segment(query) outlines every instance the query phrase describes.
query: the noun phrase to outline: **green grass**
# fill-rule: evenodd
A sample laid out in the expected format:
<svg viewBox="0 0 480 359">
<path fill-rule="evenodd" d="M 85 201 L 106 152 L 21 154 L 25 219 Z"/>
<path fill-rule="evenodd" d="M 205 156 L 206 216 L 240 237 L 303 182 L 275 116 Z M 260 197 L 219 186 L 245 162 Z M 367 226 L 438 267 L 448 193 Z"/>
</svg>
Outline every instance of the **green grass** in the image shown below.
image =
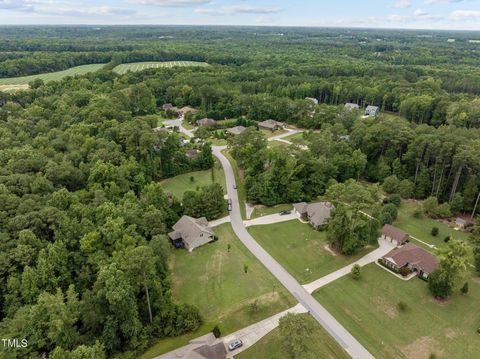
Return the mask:
<svg viewBox="0 0 480 359">
<path fill-rule="evenodd" d="M 326 232 L 316 231 L 308 224 L 304 224 L 297 220 L 290 221 L 267 225 L 249 227 L 248 229 L 251 235 L 257 240 L 259 244 L 271 254 L 280 264 L 302 284 L 308 283 L 330 273 L 355 261 L 369 252 L 373 247 L 366 248 L 356 255 L 349 257 L 341 255 L 336 256 L 330 253 L 325 247 L 328 243 L 326 239 Z"/>
<path fill-rule="evenodd" d="M 259 206 L 255 208 L 251 217 L 252 219 L 255 218 L 273 214 L 275 214 L 279 213 L 283 211 L 293 211 L 293 205 L 291 204 L 280 204 L 278 205 L 269 207 L 263 206 Z"/>
<path fill-rule="evenodd" d="M 377 358 L 428 358 L 433 351 L 439 358 L 477 358 L 480 350 L 480 335 L 476 331 L 480 324 L 480 312 L 477 307 L 480 302 L 480 286 L 477 279 L 470 280 L 470 292 L 466 295 L 455 294 L 447 302 L 439 303 L 433 300 L 428 290 L 426 282 L 416 278 L 409 281 L 400 280 L 375 264 L 370 264 L 362 269 L 361 279 L 355 280 L 346 276 L 318 290 L 313 296 L 356 338 Z M 409 306 L 405 312 L 399 312 L 396 305 L 401 300 Z"/>
<path fill-rule="evenodd" d="M 212 171 L 210 170 L 191 172 L 176 176 L 172 178 L 166 179 L 161 182 L 162 186 L 166 192 L 170 192 L 179 199 L 182 199 L 184 192 L 191 190 L 195 191 L 199 187 L 209 185 L 215 182 L 221 184 L 226 193 L 225 177 L 223 170 L 218 160 L 215 160 L 214 169 L 214 181 L 212 181 Z M 191 181 L 191 177 L 195 178 L 193 182 Z"/>
<path fill-rule="evenodd" d="M 129 71 L 136 72 L 148 69 L 157 68 L 187 67 L 200 67 L 209 66 L 208 64 L 203 62 L 185 61 L 168 61 L 166 62 L 140 62 L 121 64 L 115 67 L 113 71 L 119 74 L 124 74 Z"/>
<path fill-rule="evenodd" d="M 96 71 L 102 68 L 106 64 L 90 64 L 88 65 L 83 65 L 70 68 L 66 70 L 54 72 L 28 76 L 19 77 L 11 78 L 0 78 L 0 85 L 25 85 L 32 81 L 36 79 L 41 79 L 45 82 L 60 80 L 65 77 L 68 76 L 82 75 L 87 73 Z"/>
<path fill-rule="evenodd" d="M 243 178 L 238 165 L 236 161 L 230 154 L 227 149 L 222 151 L 222 152 L 227 158 L 231 164 L 234 172 L 235 180 L 237 187 L 237 194 L 239 199 L 239 203 L 242 217 L 245 221 L 246 217 L 246 210 L 245 206 L 246 200 L 246 191 L 244 183 Z"/>
<path fill-rule="evenodd" d="M 296 144 L 301 145 L 308 145 L 309 143 L 308 141 L 304 139 L 303 134 L 304 133 L 297 133 L 295 134 L 284 138 L 284 139 Z"/>
<path fill-rule="evenodd" d="M 457 231 L 445 224 L 424 215 L 420 218 L 413 217 L 413 213 L 417 207 L 422 205 L 403 201 L 399 208 L 397 220 L 394 223 L 394 225 L 411 235 L 423 241 L 436 246 L 440 248 L 445 246 L 444 237 L 449 236 L 456 239 L 468 240 L 469 235 L 461 231 Z M 439 228 L 439 234 L 435 237 L 431 235 L 431 229 L 435 226 Z M 417 241 L 413 240 L 411 242 L 422 247 L 429 249 L 429 247 L 424 245 Z"/>
<path fill-rule="evenodd" d="M 205 322 L 198 331 L 185 336 L 161 340 L 144 354 L 143 358 L 151 358 L 157 355 L 167 352 L 187 343 L 191 339 L 211 331 L 214 325 L 219 325 L 221 330 L 224 335 L 235 331 L 273 315 L 296 304 L 293 298 L 283 287 L 243 245 L 234 234 L 229 223 L 215 228 L 215 233 L 219 237 L 218 241 L 202 247 L 190 253 L 184 250 L 174 250 L 171 260 L 173 293 L 176 302 L 196 305 L 200 310 Z M 256 300 L 259 308 L 256 312 L 251 312 L 250 305 Z M 244 262 L 249 265 L 248 273 L 244 274 Z M 229 242 L 231 246 L 230 253 L 226 250 Z M 275 284 L 275 294 L 271 291 Z"/>
<path fill-rule="evenodd" d="M 287 131 L 285 130 L 279 130 L 273 131 L 266 129 L 260 129 L 260 132 L 262 132 L 266 138 L 269 138 L 281 135 L 287 133 Z"/>
<path fill-rule="evenodd" d="M 314 353 L 316 358 L 329 359 L 344 359 L 351 358 L 316 321 L 309 314 L 302 314 L 302 315 L 306 321 L 311 321 L 315 328 L 311 333 L 316 340 L 307 343 L 308 349 L 308 353 Z M 238 359 L 269 359 L 280 358 L 281 349 L 280 332 L 279 328 L 276 328 L 253 346 L 245 351 L 235 356 Z"/>
</svg>

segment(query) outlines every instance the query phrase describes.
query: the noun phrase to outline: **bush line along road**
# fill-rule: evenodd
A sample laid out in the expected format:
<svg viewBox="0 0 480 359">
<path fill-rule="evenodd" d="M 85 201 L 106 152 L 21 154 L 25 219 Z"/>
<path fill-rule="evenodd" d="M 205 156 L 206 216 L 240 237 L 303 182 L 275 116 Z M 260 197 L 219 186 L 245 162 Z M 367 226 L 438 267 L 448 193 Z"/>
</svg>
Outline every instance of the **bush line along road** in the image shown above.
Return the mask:
<svg viewBox="0 0 480 359">
<path fill-rule="evenodd" d="M 342 348 L 352 356 L 352 358 L 365 359 L 374 358 L 363 345 L 362 345 L 321 305 L 317 302 L 315 298 L 304 289 L 278 262 L 263 249 L 247 231 L 242 220 L 237 192 L 233 187 L 236 186 L 235 179 L 232 167 L 229 161 L 221 152 L 225 147 L 213 147 L 213 154 L 220 160 L 225 172 L 228 197 L 232 200 L 231 222 L 233 230 L 242 242 L 256 257 L 284 286 L 332 336 Z"/>
</svg>

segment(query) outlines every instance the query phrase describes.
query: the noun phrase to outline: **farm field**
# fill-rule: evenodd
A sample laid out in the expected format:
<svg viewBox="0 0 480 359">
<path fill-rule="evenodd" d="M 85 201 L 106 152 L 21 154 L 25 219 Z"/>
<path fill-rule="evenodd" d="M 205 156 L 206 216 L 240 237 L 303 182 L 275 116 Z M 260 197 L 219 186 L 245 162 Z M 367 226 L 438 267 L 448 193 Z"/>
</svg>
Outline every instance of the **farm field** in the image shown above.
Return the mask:
<svg viewBox="0 0 480 359">
<path fill-rule="evenodd" d="M 468 240 L 469 234 L 459 231 L 458 231 L 439 221 L 430 218 L 424 215 L 420 218 L 415 218 L 413 215 L 415 209 L 421 206 L 421 201 L 417 204 L 412 202 L 402 201 L 398 211 L 398 217 L 394 224 L 397 227 L 411 235 L 423 241 L 436 246 L 440 248 L 446 245 L 444 241 L 445 237 L 449 236 L 456 239 Z M 439 233 L 436 237 L 431 235 L 431 230 L 434 226 L 439 228 Z M 413 240 L 411 242 L 430 250 L 432 249 L 417 241 Z"/>
<path fill-rule="evenodd" d="M 166 62 L 141 62 L 121 64 L 115 67 L 113 71 L 119 74 L 124 74 L 129 71 L 136 72 L 148 69 L 157 68 L 185 67 L 200 67 L 209 66 L 207 63 L 190 61 L 170 61 Z"/>
<path fill-rule="evenodd" d="M 70 68 L 66 70 L 54 72 L 20 77 L 8 78 L 0 78 L 0 85 L 28 85 L 28 83 L 36 79 L 40 79 L 45 82 L 61 80 L 63 78 L 69 76 L 82 75 L 87 73 L 96 71 L 102 68 L 106 64 L 91 64 L 87 65 L 83 65 Z"/>
<path fill-rule="evenodd" d="M 373 247 L 369 247 L 359 252 L 357 255 L 349 257 L 341 255 L 334 255 L 325 248 L 328 244 L 326 237 L 326 232 L 316 231 L 309 225 L 296 220 L 267 225 L 260 225 L 247 228 L 250 233 L 264 249 L 268 251 L 280 264 L 302 284 L 308 283 L 324 276 L 357 260 L 373 249 Z"/>
<path fill-rule="evenodd" d="M 172 289 L 175 302 L 197 305 L 204 320 L 202 327 L 194 333 L 175 338 L 162 339 L 142 357 L 151 358 L 162 353 L 167 352 L 187 343 L 191 339 L 211 331 L 215 325 L 219 325 L 223 335 L 230 333 L 257 322 L 297 304 L 283 287 L 243 245 L 234 234 L 231 225 L 228 223 L 214 228 L 218 241 L 212 243 L 199 248 L 192 252 L 172 249 L 170 264 L 172 271 Z M 248 273 L 244 273 L 244 264 L 248 264 Z M 230 253 L 227 249 L 227 244 L 231 244 Z M 256 307 L 252 309 L 252 303 L 256 303 Z M 275 294 L 271 291 L 275 285 Z"/>
<path fill-rule="evenodd" d="M 397 278 L 374 263 L 362 268 L 360 280 L 354 280 L 348 275 L 318 290 L 314 296 L 342 325 L 370 351 L 375 358 L 429 358 L 432 353 L 437 358 L 477 358 L 480 347 L 477 330 L 480 325 L 480 313 L 477 308 L 480 298 L 480 285 L 477 278 L 469 280 L 470 288 L 468 295 L 454 294 L 447 302 L 437 303 L 429 293 L 427 283 L 417 278 L 406 281 Z M 397 305 L 401 300 L 407 304 L 406 311 L 399 311 Z"/>
<path fill-rule="evenodd" d="M 219 183 L 223 187 L 226 193 L 225 177 L 223 170 L 218 160 L 215 160 L 213 173 L 214 177 L 214 181 L 212 181 L 212 171 L 210 170 L 191 172 L 179 175 L 172 178 L 166 179 L 161 182 L 163 188 L 166 192 L 170 192 L 179 199 L 182 199 L 184 192 L 191 190 L 195 191 L 199 187 L 210 185 L 214 182 Z M 193 181 L 192 183 L 191 177 L 193 177 Z"/>
<path fill-rule="evenodd" d="M 350 358 L 325 330 L 308 314 L 300 314 L 304 317 L 304 320 L 310 322 L 315 326 L 314 330 L 310 333 L 315 339 L 307 343 L 307 353 L 315 353 L 315 358 L 330 359 L 345 359 Z M 250 348 L 234 357 L 238 359 L 255 359 L 262 358 L 267 359 L 280 358 L 281 349 L 280 332 L 278 327 L 271 332 Z"/>
</svg>

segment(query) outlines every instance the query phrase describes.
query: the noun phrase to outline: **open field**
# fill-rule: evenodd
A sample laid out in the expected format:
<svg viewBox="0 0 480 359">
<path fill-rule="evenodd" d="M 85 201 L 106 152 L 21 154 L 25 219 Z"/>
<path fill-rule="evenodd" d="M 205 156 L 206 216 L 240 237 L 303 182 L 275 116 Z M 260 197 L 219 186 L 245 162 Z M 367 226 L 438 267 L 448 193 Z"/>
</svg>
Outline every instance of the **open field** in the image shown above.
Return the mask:
<svg viewBox="0 0 480 359">
<path fill-rule="evenodd" d="M 215 182 L 221 184 L 226 193 L 225 177 L 223 170 L 218 160 L 215 160 L 213 174 L 214 172 L 214 181 L 212 181 L 212 171 L 209 170 L 185 173 L 172 178 L 166 179 L 161 182 L 162 186 L 166 192 L 170 192 L 179 199 L 182 199 L 184 192 L 191 190 L 195 191 L 199 187 L 209 185 Z M 190 181 L 193 176 L 194 182 Z"/>
<path fill-rule="evenodd" d="M 457 239 L 468 240 L 469 234 L 458 231 L 439 221 L 430 218 L 424 215 L 420 218 L 413 217 L 413 213 L 418 206 L 421 206 L 421 201 L 417 204 L 410 202 L 403 201 L 398 211 L 398 217 L 394 224 L 396 226 L 411 235 L 423 241 L 436 246 L 440 248 L 446 245 L 443 239 L 447 236 Z M 439 234 L 435 237 L 431 235 L 431 229 L 435 226 L 439 228 Z M 412 243 L 423 247 L 429 249 L 418 241 L 412 240 Z"/>
<path fill-rule="evenodd" d="M 273 214 L 279 213 L 283 211 L 293 211 L 293 205 L 291 204 L 280 204 L 273 206 L 269 207 L 265 206 L 256 206 L 251 217 L 252 219 L 255 218 Z"/>
<path fill-rule="evenodd" d="M 304 320 L 312 322 L 315 327 L 311 334 L 316 339 L 306 344 L 308 353 L 314 353 L 316 358 L 329 359 L 345 359 L 350 358 L 325 330 L 308 314 L 301 314 L 304 318 Z M 238 359 L 276 359 L 280 358 L 281 345 L 280 338 L 280 332 L 279 328 L 276 328 L 253 346 L 247 350 L 234 357 Z"/>
<path fill-rule="evenodd" d="M 373 247 L 365 249 L 356 255 L 349 257 L 341 255 L 334 255 L 324 247 L 329 244 L 326 239 L 326 232 L 316 231 L 310 225 L 302 223 L 297 220 L 292 220 L 287 222 L 249 227 L 248 230 L 261 246 L 266 250 L 292 275 L 302 284 L 308 283 L 328 274 L 357 260 L 373 249 Z"/>
<path fill-rule="evenodd" d="M 304 139 L 303 134 L 304 133 L 297 133 L 290 136 L 283 138 L 295 144 L 308 146 L 307 145 L 310 143 L 308 141 Z"/>
<path fill-rule="evenodd" d="M 173 250 L 171 261 L 173 289 L 173 295 L 177 302 L 195 305 L 199 308 L 205 322 L 197 332 L 180 337 L 161 340 L 145 354 L 143 358 L 149 358 L 171 350 L 187 343 L 189 339 L 199 336 L 212 330 L 218 324 L 223 334 L 227 334 L 269 317 L 296 304 L 293 298 L 281 285 L 243 245 L 234 234 L 229 223 L 215 228 L 215 234 L 219 237 L 218 241 L 202 247 L 190 253 L 184 250 Z M 244 274 L 244 264 L 248 264 L 248 273 Z M 256 302 L 257 306 L 255 310 L 251 309 L 251 304 Z M 227 250 L 227 244 L 231 245 L 230 253 Z M 271 292 L 275 285 L 275 293 Z"/>
<path fill-rule="evenodd" d="M 54 72 L 28 76 L 19 77 L 11 78 L 0 78 L 0 85 L 28 85 L 28 83 L 36 79 L 41 79 L 45 82 L 60 80 L 65 77 L 69 76 L 82 75 L 87 73 L 96 71 L 102 68 L 106 64 L 90 64 L 88 65 L 83 65 L 70 68 L 66 70 Z"/>
<path fill-rule="evenodd" d="M 467 295 L 455 294 L 447 302 L 437 303 L 428 292 L 427 283 L 417 278 L 406 281 L 397 278 L 375 264 L 370 264 L 362 269 L 361 279 L 355 280 L 348 276 L 340 279 L 322 288 L 314 293 L 315 298 L 355 337 L 377 358 L 412 358 L 427 359 L 431 353 L 435 353 L 437 358 L 476 358 L 480 349 L 479 335 L 476 331 L 480 324 L 480 313 L 477 306 L 480 301 L 480 285 L 477 278 L 470 281 L 470 290 Z M 402 313 L 396 308 L 399 301 L 407 303 L 407 309 Z"/>
<path fill-rule="evenodd" d="M 185 67 L 193 67 L 191 66 L 200 67 L 209 66 L 208 64 L 203 62 L 185 61 L 169 61 L 167 62 L 141 62 L 121 64 L 115 67 L 113 71 L 119 74 L 124 74 L 129 71 L 136 72 L 148 69 L 157 68 Z"/>
</svg>

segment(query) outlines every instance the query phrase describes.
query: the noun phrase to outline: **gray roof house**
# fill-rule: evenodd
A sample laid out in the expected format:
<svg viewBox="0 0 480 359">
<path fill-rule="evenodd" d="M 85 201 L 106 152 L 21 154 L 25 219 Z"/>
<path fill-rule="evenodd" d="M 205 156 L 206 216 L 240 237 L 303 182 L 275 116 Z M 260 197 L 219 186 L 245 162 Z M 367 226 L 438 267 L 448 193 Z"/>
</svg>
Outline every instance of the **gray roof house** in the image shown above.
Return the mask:
<svg viewBox="0 0 480 359">
<path fill-rule="evenodd" d="M 326 224 L 328 220 L 331 216 L 331 212 L 334 207 L 330 202 L 321 202 L 309 204 L 302 202 L 293 205 L 294 211 L 301 219 L 306 220 L 316 229 L 319 229 Z"/>
<path fill-rule="evenodd" d="M 380 110 L 378 106 L 374 106 L 368 105 L 365 111 L 365 116 L 377 116 L 379 114 Z"/>
<path fill-rule="evenodd" d="M 312 102 L 316 105 L 320 104 L 319 103 L 318 99 L 310 97 L 306 97 L 308 98 L 305 98 L 305 100 L 308 100 Z"/>
<path fill-rule="evenodd" d="M 205 119 L 198 120 L 196 121 L 196 125 L 200 127 L 212 127 L 216 125 L 216 121 L 213 119 L 207 118 L 203 118 Z"/>
<path fill-rule="evenodd" d="M 208 225 L 208 220 L 204 217 L 196 219 L 185 215 L 172 227 L 173 231 L 168 234 L 173 243 L 176 247 L 180 247 L 181 243 L 187 250 L 191 251 L 214 240 L 214 232 Z"/>
<path fill-rule="evenodd" d="M 280 122 L 270 119 L 267 120 L 262 122 L 257 123 L 260 128 L 271 130 L 274 131 L 279 129 L 283 129 L 285 125 L 283 124 L 285 123 Z"/>
<path fill-rule="evenodd" d="M 359 105 L 354 103 L 346 103 L 344 107 L 346 107 L 344 108 L 351 111 L 352 110 L 357 110 L 359 109 Z"/>
<path fill-rule="evenodd" d="M 234 126 L 236 127 L 229 128 L 225 131 L 228 133 L 235 136 L 238 135 L 242 134 L 246 129 L 246 127 L 242 126 Z"/>
<path fill-rule="evenodd" d="M 166 111 L 171 110 L 169 111 L 174 111 L 179 110 L 174 105 L 170 103 L 167 103 L 162 105 L 162 109 Z"/>
</svg>

